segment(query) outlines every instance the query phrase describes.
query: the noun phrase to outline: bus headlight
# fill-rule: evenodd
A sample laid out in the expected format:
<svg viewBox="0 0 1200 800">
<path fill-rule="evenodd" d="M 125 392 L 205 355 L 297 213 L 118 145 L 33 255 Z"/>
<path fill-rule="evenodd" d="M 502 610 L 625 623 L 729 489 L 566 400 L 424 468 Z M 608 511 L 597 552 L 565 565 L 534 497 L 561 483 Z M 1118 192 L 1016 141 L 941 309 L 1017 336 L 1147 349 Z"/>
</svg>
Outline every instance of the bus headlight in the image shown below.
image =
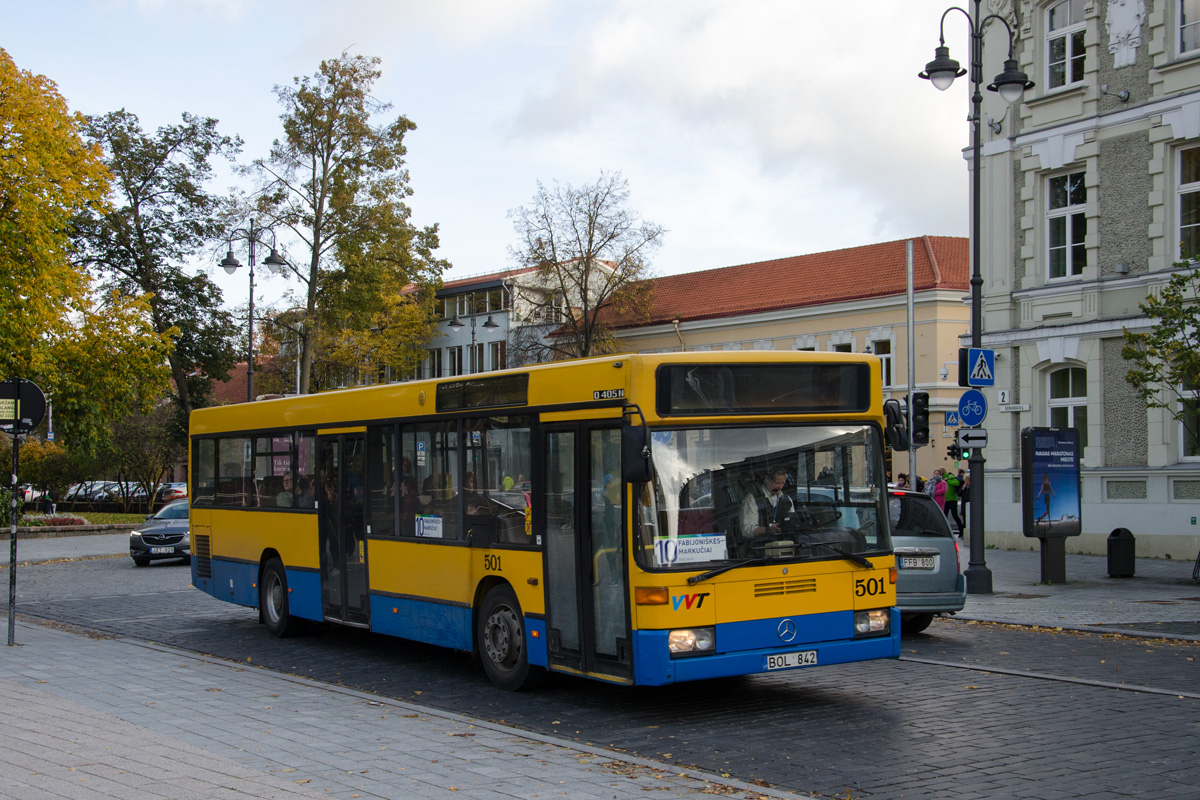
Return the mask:
<svg viewBox="0 0 1200 800">
<path fill-rule="evenodd" d="M 890 633 L 890 609 L 876 609 L 872 610 L 855 612 L 855 632 L 857 636 L 872 635 L 882 635 Z"/>
<path fill-rule="evenodd" d="M 668 638 L 669 651 L 672 656 L 701 655 L 712 653 L 715 649 L 715 629 L 710 627 L 704 628 L 680 629 L 669 631 Z"/>
</svg>

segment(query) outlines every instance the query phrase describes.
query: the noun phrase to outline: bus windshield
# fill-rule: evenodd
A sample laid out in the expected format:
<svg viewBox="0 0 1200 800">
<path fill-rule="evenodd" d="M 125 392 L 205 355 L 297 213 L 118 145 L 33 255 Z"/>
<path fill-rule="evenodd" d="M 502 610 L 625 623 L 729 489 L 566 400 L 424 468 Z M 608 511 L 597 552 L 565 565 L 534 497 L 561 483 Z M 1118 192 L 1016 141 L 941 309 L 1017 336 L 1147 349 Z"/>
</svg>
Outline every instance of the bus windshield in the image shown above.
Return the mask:
<svg viewBox="0 0 1200 800">
<path fill-rule="evenodd" d="M 835 558 L 890 550 L 882 438 L 877 428 L 863 424 L 700 428 L 658 430 L 653 433 L 654 489 L 643 493 L 639 523 L 639 557 L 645 569 L 705 569 L 744 559 L 792 561 Z"/>
</svg>

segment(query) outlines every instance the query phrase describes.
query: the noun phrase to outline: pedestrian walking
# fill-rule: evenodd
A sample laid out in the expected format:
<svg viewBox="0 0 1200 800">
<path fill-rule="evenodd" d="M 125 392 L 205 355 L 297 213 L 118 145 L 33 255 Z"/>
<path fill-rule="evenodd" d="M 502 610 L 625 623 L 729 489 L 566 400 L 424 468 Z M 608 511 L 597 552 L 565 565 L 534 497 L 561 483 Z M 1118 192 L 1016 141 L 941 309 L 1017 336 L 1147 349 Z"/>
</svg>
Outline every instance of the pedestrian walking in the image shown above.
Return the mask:
<svg viewBox="0 0 1200 800">
<path fill-rule="evenodd" d="M 963 484 L 960 471 L 958 475 L 947 472 L 944 479 L 946 486 L 944 501 L 944 512 L 948 520 L 954 520 L 960 534 L 964 531 L 963 519 L 958 513 L 959 499 L 959 492 Z"/>
<path fill-rule="evenodd" d="M 971 490 L 970 479 L 970 473 L 961 471 L 963 484 L 958 491 L 960 503 L 960 518 L 969 525 L 969 506 Z"/>
<path fill-rule="evenodd" d="M 907 474 L 903 473 L 898 473 L 895 485 L 895 489 L 900 490 L 909 490 L 910 488 Z"/>
<path fill-rule="evenodd" d="M 925 489 L 925 493 L 934 498 L 940 510 L 944 512 L 945 508 L 946 484 L 943 475 L 944 470 L 938 467 L 926 483 Z"/>
</svg>

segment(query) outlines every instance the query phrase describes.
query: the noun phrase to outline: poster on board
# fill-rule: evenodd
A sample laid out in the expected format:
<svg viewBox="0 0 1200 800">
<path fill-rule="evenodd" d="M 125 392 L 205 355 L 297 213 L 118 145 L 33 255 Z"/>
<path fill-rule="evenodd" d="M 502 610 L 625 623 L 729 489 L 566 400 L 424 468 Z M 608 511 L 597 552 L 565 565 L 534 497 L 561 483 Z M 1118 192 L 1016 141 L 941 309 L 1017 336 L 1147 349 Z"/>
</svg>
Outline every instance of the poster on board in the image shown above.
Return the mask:
<svg viewBox="0 0 1200 800">
<path fill-rule="evenodd" d="M 1079 431 L 1073 428 L 1024 428 L 1021 435 L 1023 533 L 1028 538 L 1052 538 L 1074 536 L 1081 534 L 1080 465 Z"/>
</svg>

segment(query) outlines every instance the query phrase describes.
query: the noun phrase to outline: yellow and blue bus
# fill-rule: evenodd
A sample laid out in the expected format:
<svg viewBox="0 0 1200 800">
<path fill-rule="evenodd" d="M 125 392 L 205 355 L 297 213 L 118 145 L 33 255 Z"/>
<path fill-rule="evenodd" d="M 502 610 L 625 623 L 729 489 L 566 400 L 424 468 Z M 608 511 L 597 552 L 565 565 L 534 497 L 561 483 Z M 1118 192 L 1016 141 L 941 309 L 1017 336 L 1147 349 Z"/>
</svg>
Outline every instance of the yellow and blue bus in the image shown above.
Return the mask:
<svg viewBox="0 0 1200 800">
<path fill-rule="evenodd" d="M 904 423 L 882 400 L 880 362 L 870 355 L 779 351 L 645 354 L 579 360 L 444 379 L 391 384 L 196 410 L 190 420 L 192 576 L 195 587 L 217 598 L 257 609 L 270 635 L 289 637 L 311 622 L 337 623 L 478 654 L 489 679 L 504 689 L 528 688 L 550 671 L 624 684 L 648 685 L 830 665 L 900 655 L 894 564 L 888 524 L 885 440 L 906 448 Z"/>
</svg>

